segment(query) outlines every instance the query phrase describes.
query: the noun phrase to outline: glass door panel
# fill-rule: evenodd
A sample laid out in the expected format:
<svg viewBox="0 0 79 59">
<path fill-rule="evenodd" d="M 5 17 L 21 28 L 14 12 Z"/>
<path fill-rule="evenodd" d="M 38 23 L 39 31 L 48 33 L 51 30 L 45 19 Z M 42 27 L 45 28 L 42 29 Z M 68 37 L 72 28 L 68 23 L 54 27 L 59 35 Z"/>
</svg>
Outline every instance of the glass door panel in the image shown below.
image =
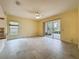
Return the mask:
<svg viewBox="0 0 79 59">
<path fill-rule="evenodd" d="M 60 20 L 53 20 L 55 21 L 51 21 L 45 22 L 45 33 L 46 35 L 50 35 L 52 38 L 56 39 L 60 39 Z"/>
</svg>

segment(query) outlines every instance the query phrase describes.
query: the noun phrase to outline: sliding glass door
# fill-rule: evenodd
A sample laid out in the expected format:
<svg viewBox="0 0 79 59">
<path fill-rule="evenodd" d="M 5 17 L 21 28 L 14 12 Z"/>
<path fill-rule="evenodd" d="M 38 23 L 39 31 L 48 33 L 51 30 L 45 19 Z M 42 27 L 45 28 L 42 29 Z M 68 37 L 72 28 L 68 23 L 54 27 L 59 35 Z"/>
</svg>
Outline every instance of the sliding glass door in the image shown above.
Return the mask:
<svg viewBox="0 0 79 59">
<path fill-rule="evenodd" d="M 58 39 L 60 39 L 60 34 L 61 36 L 60 31 L 60 20 L 57 20 L 53 21 L 53 30 L 54 28 L 53 34 L 53 38 Z"/>
<path fill-rule="evenodd" d="M 51 21 L 47 22 L 45 24 L 45 31 L 46 35 L 51 35 L 53 31 L 53 22 Z"/>
<path fill-rule="evenodd" d="M 60 24 L 60 20 L 53 20 L 55 21 L 51 21 L 45 22 L 45 35 L 51 36 L 56 39 L 60 39 L 60 26 L 61 28 Z"/>
</svg>

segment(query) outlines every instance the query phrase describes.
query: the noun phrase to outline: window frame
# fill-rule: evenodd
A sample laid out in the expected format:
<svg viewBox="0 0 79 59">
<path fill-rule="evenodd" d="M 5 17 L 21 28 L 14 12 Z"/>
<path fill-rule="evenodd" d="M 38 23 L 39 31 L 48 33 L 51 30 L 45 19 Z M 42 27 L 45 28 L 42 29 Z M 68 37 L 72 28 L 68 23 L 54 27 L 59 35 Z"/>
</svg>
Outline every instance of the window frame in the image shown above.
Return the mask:
<svg viewBox="0 0 79 59">
<path fill-rule="evenodd" d="M 14 21 L 10 21 L 9 23 L 9 35 L 10 35 L 14 36 L 19 35 L 19 22 Z M 16 35 L 15 33 L 14 35 L 11 31 L 11 28 L 10 27 L 12 26 L 16 26 L 17 27 Z M 10 24 L 10 22 L 17 23 L 18 23 L 18 25 L 12 24 Z M 16 29 L 16 28 L 14 28 L 12 29 Z"/>
</svg>

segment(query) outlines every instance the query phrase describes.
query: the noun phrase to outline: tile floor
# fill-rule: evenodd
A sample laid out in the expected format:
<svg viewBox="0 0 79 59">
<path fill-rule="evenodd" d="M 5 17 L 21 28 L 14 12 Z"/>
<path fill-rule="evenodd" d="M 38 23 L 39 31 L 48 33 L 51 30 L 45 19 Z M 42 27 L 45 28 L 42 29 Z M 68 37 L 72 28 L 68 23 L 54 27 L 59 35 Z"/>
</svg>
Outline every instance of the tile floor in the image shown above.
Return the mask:
<svg viewBox="0 0 79 59">
<path fill-rule="evenodd" d="M 59 40 L 54 39 L 46 37 L 38 37 L 36 38 L 23 38 L 11 40 L 7 41 L 5 46 L 3 50 L 0 54 L 0 59 L 79 59 L 79 50 L 74 46 L 76 45 L 69 44 L 62 42 Z"/>
</svg>

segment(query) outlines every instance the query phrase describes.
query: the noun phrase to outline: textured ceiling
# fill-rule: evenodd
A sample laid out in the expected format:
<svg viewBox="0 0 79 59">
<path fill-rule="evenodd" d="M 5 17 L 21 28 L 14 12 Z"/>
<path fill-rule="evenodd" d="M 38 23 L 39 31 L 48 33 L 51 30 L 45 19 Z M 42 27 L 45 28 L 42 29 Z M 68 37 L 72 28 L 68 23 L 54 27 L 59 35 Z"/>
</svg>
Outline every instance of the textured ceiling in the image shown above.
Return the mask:
<svg viewBox="0 0 79 59">
<path fill-rule="evenodd" d="M 41 18 L 39 19 L 41 19 L 51 16 L 56 15 L 65 11 L 72 8 L 72 7 L 76 6 L 77 0 L 0 0 L 2 6 L 5 12 L 8 14 L 17 16 L 31 19 L 35 19 L 35 11 L 39 11 L 39 12 L 41 16 Z M 16 4 L 16 1 L 18 1 L 20 2 Z"/>
</svg>

